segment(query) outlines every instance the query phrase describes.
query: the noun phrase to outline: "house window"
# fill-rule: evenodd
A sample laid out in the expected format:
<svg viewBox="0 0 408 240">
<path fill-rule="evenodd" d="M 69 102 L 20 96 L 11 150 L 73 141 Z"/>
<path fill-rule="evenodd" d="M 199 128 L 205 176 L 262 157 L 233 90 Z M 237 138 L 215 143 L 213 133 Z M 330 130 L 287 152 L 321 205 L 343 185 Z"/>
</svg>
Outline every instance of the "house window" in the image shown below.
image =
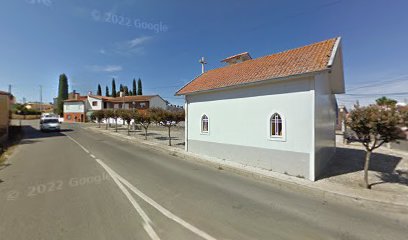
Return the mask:
<svg viewBox="0 0 408 240">
<path fill-rule="evenodd" d="M 147 107 L 146 106 L 146 103 L 142 102 L 141 104 L 140 102 L 140 107 L 143 108 Z"/>
<path fill-rule="evenodd" d="M 285 127 L 284 118 L 280 114 L 275 112 L 270 118 L 269 121 L 269 137 L 272 139 L 283 139 L 285 134 Z"/>
<path fill-rule="evenodd" d="M 92 104 L 92 106 L 98 106 L 98 102 L 97 101 L 93 101 Z"/>
<path fill-rule="evenodd" d="M 201 118 L 201 133 L 208 134 L 209 132 L 209 120 L 207 116 L 205 115 L 204 114 Z"/>
</svg>

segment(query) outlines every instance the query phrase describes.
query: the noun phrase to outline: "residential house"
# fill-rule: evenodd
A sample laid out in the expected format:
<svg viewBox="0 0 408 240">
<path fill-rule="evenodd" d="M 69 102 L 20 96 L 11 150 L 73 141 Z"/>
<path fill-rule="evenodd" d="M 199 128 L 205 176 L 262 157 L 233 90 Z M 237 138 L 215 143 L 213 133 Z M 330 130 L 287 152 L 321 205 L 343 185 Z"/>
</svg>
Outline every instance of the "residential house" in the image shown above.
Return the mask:
<svg viewBox="0 0 408 240">
<path fill-rule="evenodd" d="M 10 114 L 10 107 L 13 98 L 11 94 L 7 92 L 0 91 L 0 145 L 4 143 L 7 139 L 8 137 L 8 133 Z"/>
<path fill-rule="evenodd" d="M 81 96 L 76 93 L 75 98 L 64 101 L 64 120 L 68 122 L 84 122 L 90 119 L 90 116 L 94 110 L 95 111 L 105 109 L 138 109 L 159 108 L 166 109 L 167 105 L 166 101 L 158 95 L 150 95 L 126 96 L 113 98 L 113 97 L 96 96 L 96 95 Z"/>
<path fill-rule="evenodd" d="M 63 109 L 64 117 L 64 121 L 67 122 L 85 122 L 86 120 L 86 104 L 87 98 L 82 96 L 77 96 L 73 99 L 69 99 L 64 101 Z"/>
<path fill-rule="evenodd" d="M 335 94 L 345 93 L 342 58 L 342 50 L 340 38 L 335 38 L 302 47 L 254 59 L 247 53 L 239 54 L 223 60 L 227 65 L 223 67 L 207 71 L 194 79 L 179 90 L 175 95 L 184 95 L 186 116 L 185 147 L 186 151 L 241 163 L 247 165 L 305 178 L 315 181 L 329 162 L 335 151 L 335 134 L 337 105 Z"/>
</svg>

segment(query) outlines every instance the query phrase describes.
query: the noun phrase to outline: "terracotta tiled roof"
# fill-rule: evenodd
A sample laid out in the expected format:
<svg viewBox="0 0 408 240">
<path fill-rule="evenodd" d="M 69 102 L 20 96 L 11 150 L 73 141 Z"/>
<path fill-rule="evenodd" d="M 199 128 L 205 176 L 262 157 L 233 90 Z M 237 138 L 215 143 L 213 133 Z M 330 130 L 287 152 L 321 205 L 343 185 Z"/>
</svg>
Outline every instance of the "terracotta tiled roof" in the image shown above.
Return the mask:
<svg viewBox="0 0 408 240">
<path fill-rule="evenodd" d="M 130 96 L 120 97 L 112 98 L 106 101 L 111 102 L 115 102 L 119 103 L 124 102 L 135 102 L 144 101 L 148 101 L 152 98 L 156 96 L 157 95 L 140 95 L 136 96 Z"/>
<path fill-rule="evenodd" d="M 10 95 L 10 93 L 2 91 L 0 91 L 0 95 Z"/>
<path fill-rule="evenodd" d="M 67 99 L 69 100 L 64 100 L 64 102 L 83 102 L 86 100 L 82 99 Z"/>
<path fill-rule="evenodd" d="M 328 40 L 316 43 L 306 46 L 254 59 L 212 70 L 210 70 L 199 76 L 179 90 L 175 95 L 183 95 L 201 91 L 205 91 L 228 87 L 238 85 L 252 83 L 275 78 L 279 78 L 319 71 L 327 69 L 332 52 L 338 38 L 334 38 Z"/>
<path fill-rule="evenodd" d="M 113 97 L 100 96 L 94 95 L 89 95 L 90 97 L 102 100 L 106 100 L 104 101 L 114 99 Z"/>
</svg>

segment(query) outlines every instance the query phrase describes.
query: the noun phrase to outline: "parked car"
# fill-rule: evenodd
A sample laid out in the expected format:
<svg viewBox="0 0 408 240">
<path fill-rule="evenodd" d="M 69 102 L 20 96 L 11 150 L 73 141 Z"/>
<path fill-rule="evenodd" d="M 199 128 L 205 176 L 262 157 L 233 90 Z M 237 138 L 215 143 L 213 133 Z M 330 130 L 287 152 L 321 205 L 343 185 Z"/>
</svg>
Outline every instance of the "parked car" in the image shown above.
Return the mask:
<svg viewBox="0 0 408 240">
<path fill-rule="evenodd" d="M 41 131 L 60 131 L 60 123 L 58 118 L 44 118 L 40 120 L 40 127 Z"/>
</svg>

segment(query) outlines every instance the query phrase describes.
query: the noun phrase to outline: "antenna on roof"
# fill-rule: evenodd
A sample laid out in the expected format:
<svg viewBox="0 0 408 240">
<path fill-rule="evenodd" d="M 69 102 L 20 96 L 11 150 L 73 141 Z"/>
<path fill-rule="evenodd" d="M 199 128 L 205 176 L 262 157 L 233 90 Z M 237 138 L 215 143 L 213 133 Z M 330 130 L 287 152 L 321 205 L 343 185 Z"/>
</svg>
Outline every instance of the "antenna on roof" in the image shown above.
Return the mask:
<svg viewBox="0 0 408 240">
<path fill-rule="evenodd" d="M 202 57 L 199 61 L 199 62 L 202 66 L 202 75 L 205 71 L 205 67 L 204 67 L 206 63 L 207 65 L 207 62 L 206 62 L 204 57 Z"/>
</svg>

